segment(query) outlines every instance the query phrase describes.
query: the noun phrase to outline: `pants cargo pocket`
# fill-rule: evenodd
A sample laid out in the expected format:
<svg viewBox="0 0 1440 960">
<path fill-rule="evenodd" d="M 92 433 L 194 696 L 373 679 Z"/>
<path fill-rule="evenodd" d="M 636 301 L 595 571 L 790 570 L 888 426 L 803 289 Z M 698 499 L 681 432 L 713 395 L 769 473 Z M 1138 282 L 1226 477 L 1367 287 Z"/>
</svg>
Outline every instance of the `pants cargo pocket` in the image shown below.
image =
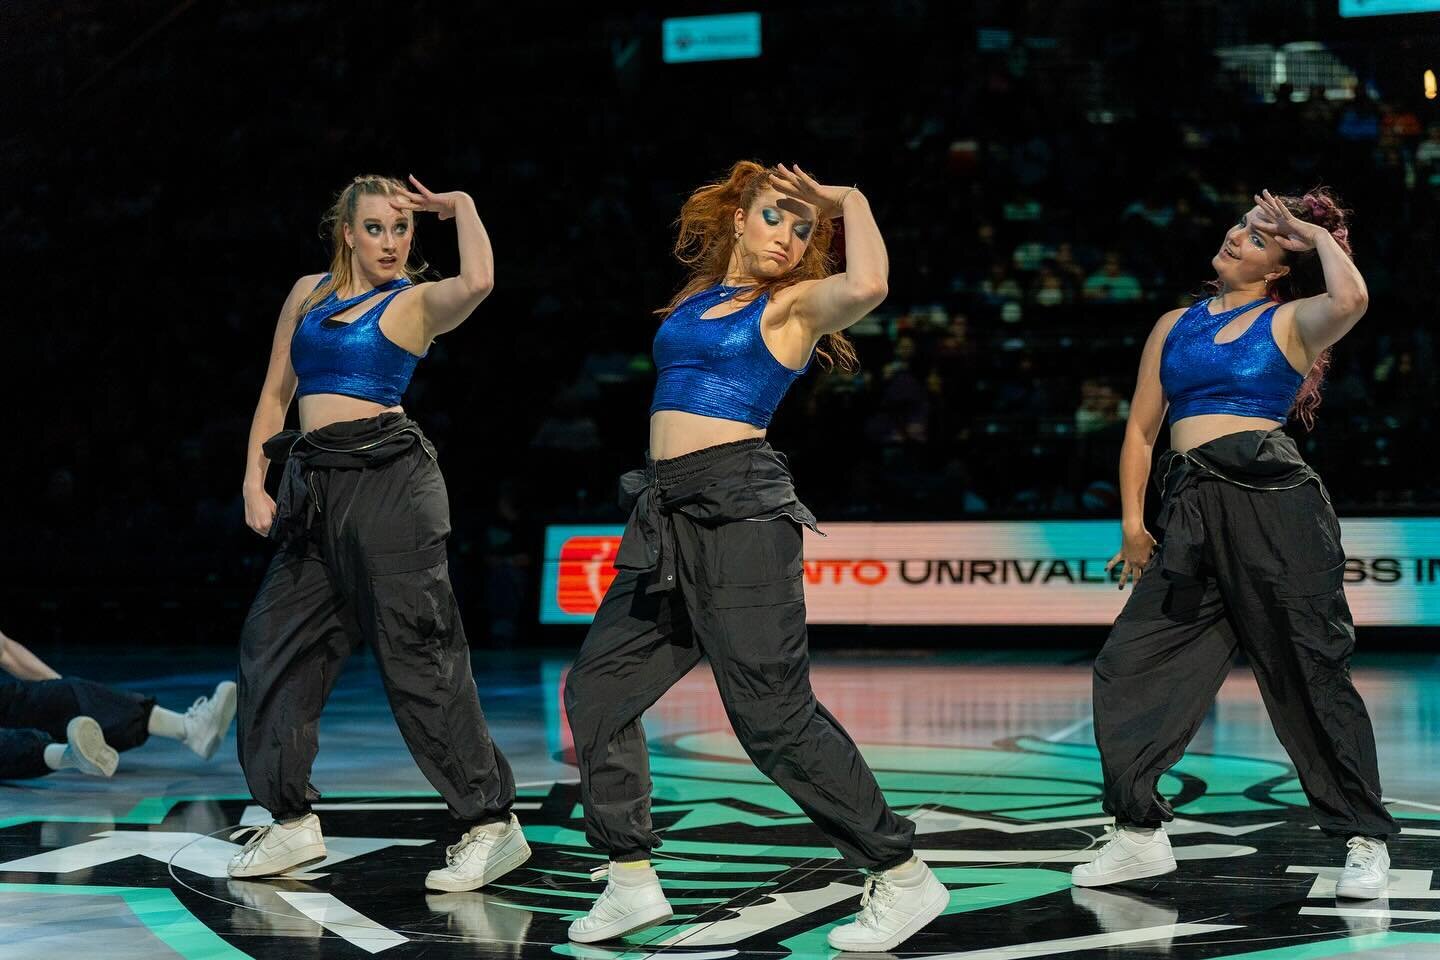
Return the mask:
<svg viewBox="0 0 1440 960">
<path fill-rule="evenodd" d="M 436 674 L 441 674 L 440 686 L 446 687 L 453 669 L 452 658 L 447 656 L 458 627 L 458 611 L 448 579 L 446 547 L 443 542 L 421 550 L 373 557 L 368 562 L 375 607 L 377 655 L 381 658 L 392 684 L 409 693 L 425 690 L 431 698 L 435 696 Z"/>
</svg>

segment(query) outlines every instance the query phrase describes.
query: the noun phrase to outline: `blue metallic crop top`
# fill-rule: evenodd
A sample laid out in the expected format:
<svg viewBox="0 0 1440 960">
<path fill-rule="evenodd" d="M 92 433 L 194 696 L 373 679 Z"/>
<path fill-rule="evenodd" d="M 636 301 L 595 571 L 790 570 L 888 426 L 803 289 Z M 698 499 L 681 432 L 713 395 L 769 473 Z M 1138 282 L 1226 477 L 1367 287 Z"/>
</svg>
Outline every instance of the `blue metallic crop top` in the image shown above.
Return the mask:
<svg viewBox="0 0 1440 960">
<path fill-rule="evenodd" d="M 1209 313 L 1209 298 L 1188 308 L 1171 329 L 1162 348 L 1160 380 L 1169 405 L 1170 423 L 1200 414 L 1227 414 L 1285 422 L 1304 378 L 1290 364 L 1272 335 L 1272 320 L 1279 303 L 1266 308 L 1235 341 L 1216 344 L 1213 339 L 1226 324 L 1267 300 L 1258 300 L 1218 314 Z"/>
<path fill-rule="evenodd" d="M 650 412 L 675 410 L 767 427 L 777 406 L 791 384 L 809 368 L 809 359 L 799 371 L 782 365 L 770 351 L 761 334 L 761 319 L 768 296 L 763 294 L 731 314 L 707 319 L 702 314 L 746 288 L 718 285 L 686 299 L 664 319 L 654 339 L 653 354 L 658 376 Z"/>
<path fill-rule="evenodd" d="M 297 397 L 318 394 L 338 394 L 372 401 L 387 406 L 398 406 L 420 358 L 387 338 L 378 325 L 381 314 L 402 289 L 412 284 L 407 278 L 398 278 L 352 298 L 340 301 L 334 291 L 303 316 L 292 336 L 290 354 L 298 382 Z M 382 293 L 384 297 L 352 321 L 336 321 L 330 318 Z"/>
</svg>

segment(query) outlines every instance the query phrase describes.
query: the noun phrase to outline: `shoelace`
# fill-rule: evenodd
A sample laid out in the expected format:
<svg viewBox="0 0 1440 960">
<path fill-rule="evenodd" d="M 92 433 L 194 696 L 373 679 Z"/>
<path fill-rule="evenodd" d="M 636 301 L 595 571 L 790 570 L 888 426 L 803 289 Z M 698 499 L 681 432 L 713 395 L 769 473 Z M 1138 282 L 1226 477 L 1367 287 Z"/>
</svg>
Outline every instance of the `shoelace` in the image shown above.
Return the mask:
<svg viewBox="0 0 1440 960">
<path fill-rule="evenodd" d="M 243 857 L 251 852 L 261 844 L 274 824 L 263 824 L 244 827 L 232 833 L 229 838 L 232 842 L 248 834 L 252 834 L 242 849 L 240 856 Z"/>
<path fill-rule="evenodd" d="M 1115 824 L 1111 823 L 1104 826 L 1104 835 L 1108 838 L 1102 846 L 1097 856 L 1101 855 L 1113 845 L 1119 842 L 1121 835 Z"/>
<path fill-rule="evenodd" d="M 474 843 L 489 844 L 496 839 L 495 835 L 483 829 L 477 829 L 472 832 L 468 832 L 458 843 L 446 847 L 446 856 L 447 864 L 454 865 L 463 851 Z"/>
<path fill-rule="evenodd" d="M 1373 866 L 1379 854 L 1381 846 L 1378 842 L 1366 837 L 1356 836 L 1350 838 L 1347 842 L 1348 853 L 1347 860 L 1353 859 L 1356 866 L 1367 869 Z"/>
<path fill-rule="evenodd" d="M 609 875 L 609 867 L 608 865 L 599 867 L 591 869 L 590 876 L 592 882 L 596 882 L 600 880 L 607 879 Z"/>
<path fill-rule="evenodd" d="M 856 921 L 865 926 L 878 926 L 880 914 L 894 902 L 897 892 L 890 878 L 884 873 L 867 875 L 861 899 L 861 908 Z"/>
<path fill-rule="evenodd" d="M 208 703 L 208 696 L 200 696 L 194 702 L 191 707 L 187 710 L 186 717 L 188 718 L 196 716 L 201 712 Z"/>
</svg>

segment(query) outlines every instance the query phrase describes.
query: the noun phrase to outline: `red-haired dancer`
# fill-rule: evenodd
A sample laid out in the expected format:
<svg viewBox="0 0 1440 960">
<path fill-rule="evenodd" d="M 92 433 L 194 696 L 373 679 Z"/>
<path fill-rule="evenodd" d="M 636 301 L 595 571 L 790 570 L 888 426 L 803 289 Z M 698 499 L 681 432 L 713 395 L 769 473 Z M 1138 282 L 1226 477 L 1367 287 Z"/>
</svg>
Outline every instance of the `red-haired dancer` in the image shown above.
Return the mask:
<svg viewBox="0 0 1440 960">
<path fill-rule="evenodd" d="M 1264 193 L 1230 230 L 1212 262 L 1218 277 L 1215 296 L 1161 317 L 1144 347 L 1120 465 L 1123 513 L 1120 585 L 1140 577 L 1094 666 L 1095 733 L 1104 770 L 1105 810 L 1115 817 L 1116 831 L 1094 860 L 1072 870 L 1076 885 L 1095 886 L 1164 874 L 1177 868 L 1163 825 L 1174 813 L 1155 788 L 1158 778 L 1180 759 L 1226 675 L 1237 644 L 1244 647 L 1280 740 L 1294 763 L 1320 830 L 1348 840 L 1349 852 L 1336 894 L 1367 899 L 1384 895 L 1389 861 L 1385 840 L 1397 827 L 1382 802 L 1373 733 L 1367 711 L 1348 674 L 1355 632 L 1343 588 L 1344 559 L 1339 526 L 1325 487 L 1281 428 L 1290 413 L 1311 426 L 1329 349 L 1355 325 L 1369 304 L 1365 282 L 1351 259 L 1345 215 L 1329 191 L 1318 190 L 1297 199 Z M 1154 443 L 1168 409 L 1171 445 L 1157 471 L 1163 541 L 1158 546 L 1143 525 L 1144 490 Z"/>
<path fill-rule="evenodd" d="M 825 365 L 853 366 L 855 352 L 841 333 L 876 307 L 887 293 L 888 258 L 865 195 L 850 187 L 822 186 L 800 169 L 741 162 L 723 180 L 695 191 L 682 208 L 676 254 L 691 270 L 690 278 L 665 311 L 654 345 L 658 379 L 652 403 L 647 467 L 621 478 L 627 506 L 634 504 L 617 557 L 618 570 L 566 682 L 565 701 L 576 750 L 589 841 L 610 856 L 607 887 L 588 915 L 570 925 L 570 939 L 587 942 L 615 939 L 673 915 L 648 858 L 661 841 L 652 829 L 647 751 L 640 715 L 706 656 L 731 722 L 748 756 L 811 818 L 851 865 L 869 871 L 859 917 L 829 934 L 830 944 L 841 950 L 889 951 L 938 915 L 948 902 L 947 890 L 912 852 L 914 824 L 892 812 L 853 741 L 810 690 L 802 569 L 802 527 L 815 527 L 814 516 L 796 497 L 786 460 L 765 441 L 766 427 L 783 394 L 817 354 Z M 828 275 L 832 219 L 845 216 L 846 272 Z"/>
</svg>

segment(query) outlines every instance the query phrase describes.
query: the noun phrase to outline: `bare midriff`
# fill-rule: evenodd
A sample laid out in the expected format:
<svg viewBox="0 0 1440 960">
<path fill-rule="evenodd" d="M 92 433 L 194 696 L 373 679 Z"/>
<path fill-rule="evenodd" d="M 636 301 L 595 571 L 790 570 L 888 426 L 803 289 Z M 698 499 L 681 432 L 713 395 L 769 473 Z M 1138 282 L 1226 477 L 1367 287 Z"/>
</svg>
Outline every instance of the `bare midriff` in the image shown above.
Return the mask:
<svg viewBox="0 0 1440 960">
<path fill-rule="evenodd" d="M 1185 418 L 1172 424 L 1170 430 L 1170 444 L 1173 449 L 1181 453 L 1224 436 L 1238 432 L 1258 430 L 1272 430 L 1284 424 L 1268 419 L 1222 414 L 1204 414 Z"/>
<path fill-rule="evenodd" d="M 307 433 L 336 423 L 371 418 L 387 412 L 403 412 L 403 406 L 385 406 L 377 402 L 336 394 L 313 394 L 299 398 L 299 409 L 301 428 Z"/>
<path fill-rule="evenodd" d="M 660 410 L 650 416 L 649 453 L 654 460 L 670 459 L 710 447 L 740 440 L 765 437 L 766 430 L 748 423 L 711 417 L 676 410 Z"/>
</svg>

